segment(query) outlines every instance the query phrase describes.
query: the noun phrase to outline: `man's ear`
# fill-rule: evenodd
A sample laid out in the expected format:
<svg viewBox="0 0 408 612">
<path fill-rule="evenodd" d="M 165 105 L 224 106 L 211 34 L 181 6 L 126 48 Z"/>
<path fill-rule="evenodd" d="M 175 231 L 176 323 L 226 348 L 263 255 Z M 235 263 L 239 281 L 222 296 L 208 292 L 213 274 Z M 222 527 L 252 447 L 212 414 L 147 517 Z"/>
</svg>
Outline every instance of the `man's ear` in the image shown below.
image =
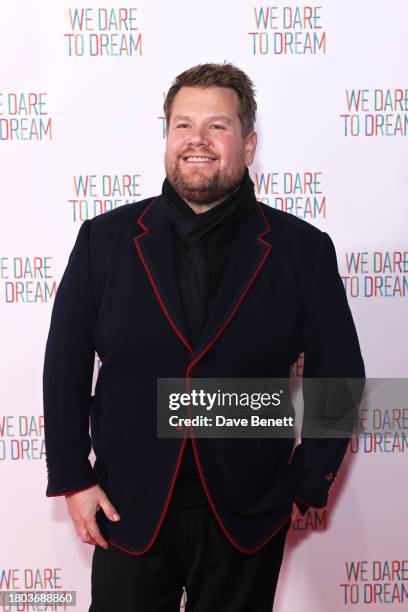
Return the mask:
<svg viewBox="0 0 408 612">
<path fill-rule="evenodd" d="M 255 131 L 251 131 L 246 137 L 245 140 L 245 162 L 247 166 L 250 166 L 253 162 L 255 154 L 257 143 L 257 135 Z"/>
</svg>

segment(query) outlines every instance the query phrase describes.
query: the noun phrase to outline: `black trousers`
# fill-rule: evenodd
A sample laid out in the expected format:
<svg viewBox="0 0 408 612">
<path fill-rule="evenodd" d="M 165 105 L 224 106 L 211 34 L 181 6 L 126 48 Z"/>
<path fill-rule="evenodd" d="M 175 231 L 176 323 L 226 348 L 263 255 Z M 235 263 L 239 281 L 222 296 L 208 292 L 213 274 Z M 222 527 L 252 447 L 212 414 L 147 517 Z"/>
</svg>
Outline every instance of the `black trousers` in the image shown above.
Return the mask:
<svg viewBox="0 0 408 612">
<path fill-rule="evenodd" d="M 208 505 L 194 508 L 173 510 L 169 509 L 156 540 L 145 555 L 131 555 L 111 545 L 107 550 L 95 545 L 92 566 L 92 602 L 88 612 L 179 612 L 180 608 L 186 612 L 271 612 L 290 521 L 259 551 L 253 554 L 242 553 L 229 542 Z"/>
</svg>

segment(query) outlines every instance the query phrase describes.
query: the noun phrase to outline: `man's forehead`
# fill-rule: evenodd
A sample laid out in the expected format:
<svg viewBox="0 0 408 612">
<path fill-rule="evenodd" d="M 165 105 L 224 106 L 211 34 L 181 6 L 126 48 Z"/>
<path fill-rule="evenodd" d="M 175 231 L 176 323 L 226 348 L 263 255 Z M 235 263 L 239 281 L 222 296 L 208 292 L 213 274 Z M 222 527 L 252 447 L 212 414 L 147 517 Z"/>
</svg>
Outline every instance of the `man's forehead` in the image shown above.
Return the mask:
<svg viewBox="0 0 408 612">
<path fill-rule="evenodd" d="M 207 111 L 214 116 L 232 119 L 238 112 L 239 101 L 238 96 L 234 89 L 228 87 L 212 86 L 205 87 L 199 86 L 183 86 L 177 93 L 173 101 L 172 107 L 172 114 L 186 117 L 189 113 L 198 111 L 203 112 Z"/>
</svg>

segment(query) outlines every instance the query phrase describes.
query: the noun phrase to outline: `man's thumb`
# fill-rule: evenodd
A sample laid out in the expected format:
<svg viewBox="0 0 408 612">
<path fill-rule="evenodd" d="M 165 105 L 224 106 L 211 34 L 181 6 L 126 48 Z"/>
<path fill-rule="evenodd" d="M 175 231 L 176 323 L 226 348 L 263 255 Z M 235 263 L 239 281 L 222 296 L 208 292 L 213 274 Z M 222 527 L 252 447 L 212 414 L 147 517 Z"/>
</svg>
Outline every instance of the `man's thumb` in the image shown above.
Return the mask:
<svg viewBox="0 0 408 612">
<path fill-rule="evenodd" d="M 100 505 L 104 512 L 107 518 L 112 521 L 117 521 L 121 518 L 118 513 L 114 506 L 110 503 L 108 499 L 104 499 L 106 500 L 100 501 Z"/>
</svg>

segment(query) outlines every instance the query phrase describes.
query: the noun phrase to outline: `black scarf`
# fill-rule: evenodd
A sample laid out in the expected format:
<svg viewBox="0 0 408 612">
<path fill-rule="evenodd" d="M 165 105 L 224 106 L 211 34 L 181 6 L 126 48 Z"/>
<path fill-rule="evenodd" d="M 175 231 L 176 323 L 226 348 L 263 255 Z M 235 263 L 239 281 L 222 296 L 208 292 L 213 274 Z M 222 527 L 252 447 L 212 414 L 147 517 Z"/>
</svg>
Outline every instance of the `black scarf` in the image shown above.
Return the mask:
<svg viewBox="0 0 408 612">
<path fill-rule="evenodd" d="M 189 327 L 191 344 L 195 347 L 215 296 L 227 261 L 232 234 L 236 224 L 256 208 L 256 198 L 254 192 L 254 184 L 249 175 L 248 168 L 246 168 L 238 189 L 217 205 L 203 213 L 195 213 L 173 188 L 166 177 L 163 183 L 162 194 L 166 204 L 166 208 L 175 230 L 177 265 L 179 274 L 181 295 L 185 314 Z"/>
</svg>

